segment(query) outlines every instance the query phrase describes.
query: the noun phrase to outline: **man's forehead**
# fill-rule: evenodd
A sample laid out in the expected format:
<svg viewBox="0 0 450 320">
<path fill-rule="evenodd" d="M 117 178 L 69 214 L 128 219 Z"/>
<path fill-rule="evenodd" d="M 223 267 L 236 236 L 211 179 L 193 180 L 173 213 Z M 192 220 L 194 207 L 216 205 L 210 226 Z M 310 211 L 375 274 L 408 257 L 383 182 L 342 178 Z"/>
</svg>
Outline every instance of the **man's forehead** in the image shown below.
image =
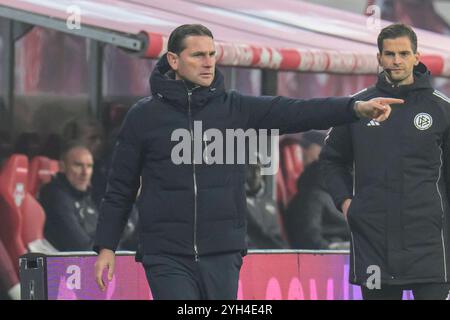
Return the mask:
<svg viewBox="0 0 450 320">
<path fill-rule="evenodd" d="M 192 51 L 215 51 L 215 46 L 214 41 L 211 37 L 207 36 L 187 36 L 184 40 L 185 49 Z"/>
<path fill-rule="evenodd" d="M 78 162 L 82 161 L 84 162 L 88 161 L 92 161 L 92 156 L 91 152 L 87 149 L 86 148 L 76 147 L 69 151 L 67 155 L 67 159 L 72 161 L 74 162 Z"/>
<path fill-rule="evenodd" d="M 394 50 L 411 50 L 412 52 L 412 44 L 409 38 L 405 36 L 405 37 L 392 38 L 384 39 L 383 42 L 383 50 L 393 51 Z"/>
</svg>

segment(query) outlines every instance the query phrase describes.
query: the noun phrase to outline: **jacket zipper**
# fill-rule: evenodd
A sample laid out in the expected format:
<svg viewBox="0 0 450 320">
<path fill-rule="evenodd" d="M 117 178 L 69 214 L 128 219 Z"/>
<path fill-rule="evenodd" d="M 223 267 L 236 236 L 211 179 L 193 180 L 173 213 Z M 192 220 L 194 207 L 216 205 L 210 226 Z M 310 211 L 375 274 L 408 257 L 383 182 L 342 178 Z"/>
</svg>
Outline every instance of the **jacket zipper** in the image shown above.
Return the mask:
<svg viewBox="0 0 450 320">
<path fill-rule="evenodd" d="M 196 172 L 194 152 L 193 147 L 194 149 L 194 134 L 192 124 L 191 99 L 192 94 L 191 90 L 187 89 L 188 95 L 188 110 L 189 124 L 189 128 L 191 136 L 191 157 L 193 169 L 194 196 L 194 232 L 193 236 L 194 252 L 194 259 L 196 262 L 199 261 L 199 257 L 197 243 L 197 200 L 198 194 L 196 176 Z"/>
</svg>

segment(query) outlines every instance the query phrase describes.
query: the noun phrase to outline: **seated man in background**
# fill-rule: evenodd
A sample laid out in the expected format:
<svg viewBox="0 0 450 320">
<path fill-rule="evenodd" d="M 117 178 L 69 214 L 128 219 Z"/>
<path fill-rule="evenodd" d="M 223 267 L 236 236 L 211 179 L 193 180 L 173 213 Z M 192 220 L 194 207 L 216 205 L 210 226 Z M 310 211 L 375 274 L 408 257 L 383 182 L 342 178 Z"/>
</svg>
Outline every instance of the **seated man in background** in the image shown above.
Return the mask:
<svg viewBox="0 0 450 320">
<path fill-rule="evenodd" d="M 70 144 L 62 153 L 60 164 L 60 172 L 53 178 L 51 182 L 43 186 L 40 192 L 39 200 L 46 213 L 46 221 L 44 231 L 46 239 L 59 250 L 64 251 L 76 251 L 91 250 L 98 217 L 98 212 L 91 198 L 90 191 L 90 186 L 94 163 L 92 155 L 88 148 L 81 144 Z"/>
<path fill-rule="evenodd" d="M 330 195 L 326 190 L 323 179 L 320 173 L 320 165 L 318 159 L 324 143 L 325 135 L 317 131 L 310 131 L 303 134 L 300 141 L 303 151 L 305 170 L 299 178 L 297 184 L 298 192 L 291 201 L 285 213 L 284 222 L 289 242 L 292 249 L 349 249 L 350 243 L 350 233 L 345 219 L 341 212 L 337 210 Z"/>
<path fill-rule="evenodd" d="M 40 191 L 39 200 L 46 213 L 46 221 L 44 231 L 46 239 L 57 249 L 61 251 L 91 251 L 98 218 L 98 209 L 92 198 L 91 180 L 93 173 L 94 162 L 92 152 L 81 142 L 72 142 L 63 150 L 60 161 L 60 172 L 53 178 L 51 182 L 43 186 Z M 125 250 L 137 250 L 136 230 L 137 218 L 137 212 L 132 212 L 118 249 Z"/>
<path fill-rule="evenodd" d="M 265 196 L 265 185 L 263 176 L 261 174 L 261 165 L 259 164 L 249 164 L 247 168 L 246 185 L 245 183 L 247 202 L 247 233 L 246 237 L 247 243 L 249 249 L 284 249 L 289 247 L 282 237 L 282 232 L 275 202 L 270 196 Z"/>
</svg>

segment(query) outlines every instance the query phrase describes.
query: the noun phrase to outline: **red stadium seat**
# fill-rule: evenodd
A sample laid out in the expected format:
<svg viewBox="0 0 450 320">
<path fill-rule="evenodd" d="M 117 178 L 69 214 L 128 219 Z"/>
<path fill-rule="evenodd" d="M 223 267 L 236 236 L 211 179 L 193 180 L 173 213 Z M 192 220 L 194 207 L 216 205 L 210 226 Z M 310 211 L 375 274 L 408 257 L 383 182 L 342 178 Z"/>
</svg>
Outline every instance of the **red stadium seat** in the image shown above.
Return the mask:
<svg viewBox="0 0 450 320">
<path fill-rule="evenodd" d="M 56 175 L 59 171 L 59 162 L 56 160 L 50 160 L 50 170 L 52 173 L 52 175 Z"/>
<path fill-rule="evenodd" d="M 22 214 L 22 231 L 21 233 L 23 242 L 27 248 L 31 252 L 41 252 L 45 253 L 57 251 L 44 238 L 44 228 L 46 216 L 44 210 L 38 201 L 29 193 L 27 193 L 24 199 L 21 210 Z"/>
<path fill-rule="evenodd" d="M 299 177 L 303 171 L 303 163 L 302 150 L 300 146 L 296 143 L 290 143 L 282 146 L 281 155 L 282 163 L 281 161 L 283 175 L 285 183 L 287 203 L 290 201 L 297 192 L 297 181 Z"/>
<path fill-rule="evenodd" d="M 276 175 L 276 183 L 277 199 L 277 203 L 281 206 L 283 210 L 286 208 L 287 204 L 287 196 L 285 184 L 283 176 L 282 170 L 278 170 L 278 171 Z"/>
<path fill-rule="evenodd" d="M 297 176 L 297 177 L 300 176 L 304 169 L 303 158 L 303 152 L 301 146 L 297 144 L 290 145 L 292 157 L 294 165 L 294 169 Z"/>
<path fill-rule="evenodd" d="M 53 175 L 55 175 L 58 170 L 58 162 L 43 156 L 36 156 L 31 160 L 30 167 L 28 183 L 28 189 L 30 194 L 37 197 L 39 190 L 42 185 L 48 183 L 51 179 Z"/>
<path fill-rule="evenodd" d="M 18 272 L 19 257 L 27 252 L 21 236 L 22 224 L 21 208 L 26 194 L 28 174 L 28 160 L 25 155 L 17 154 L 13 154 L 7 161 L 4 166 L 0 175 L 0 238 L 5 245 L 8 253 L 13 263 L 17 268 L 16 271 Z"/>
</svg>

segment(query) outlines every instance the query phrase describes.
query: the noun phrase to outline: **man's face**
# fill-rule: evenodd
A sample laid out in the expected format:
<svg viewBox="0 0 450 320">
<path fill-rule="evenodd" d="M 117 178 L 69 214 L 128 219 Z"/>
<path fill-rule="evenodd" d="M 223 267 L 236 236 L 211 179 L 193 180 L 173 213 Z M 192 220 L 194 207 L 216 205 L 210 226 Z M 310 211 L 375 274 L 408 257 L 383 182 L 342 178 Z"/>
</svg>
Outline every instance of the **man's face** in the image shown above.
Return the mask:
<svg viewBox="0 0 450 320">
<path fill-rule="evenodd" d="M 214 78 L 216 61 L 215 54 L 216 53 L 213 39 L 207 36 L 189 36 L 184 39 L 185 49 L 178 55 L 169 51 L 167 56 L 170 65 L 175 72 L 177 80 L 183 79 L 198 85 L 207 87 L 210 86 Z"/>
<path fill-rule="evenodd" d="M 71 185 L 76 189 L 80 191 L 86 191 L 91 183 L 91 179 L 93 171 L 93 164 L 94 164 L 92 155 L 88 149 L 82 148 L 77 147 L 69 151 L 66 156 L 61 165 L 62 172 L 63 172 Z"/>
<path fill-rule="evenodd" d="M 404 85 L 411 84 L 414 82 L 413 73 L 413 67 L 419 63 L 419 52 L 414 53 L 412 47 L 410 39 L 407 36 L 391 39 L 383 39 L 383 50 L 381 54 L 379 52 L 377 55 L 380 66 L 389 74 L 388 80 L 393 83 Z"/>
</svg>

